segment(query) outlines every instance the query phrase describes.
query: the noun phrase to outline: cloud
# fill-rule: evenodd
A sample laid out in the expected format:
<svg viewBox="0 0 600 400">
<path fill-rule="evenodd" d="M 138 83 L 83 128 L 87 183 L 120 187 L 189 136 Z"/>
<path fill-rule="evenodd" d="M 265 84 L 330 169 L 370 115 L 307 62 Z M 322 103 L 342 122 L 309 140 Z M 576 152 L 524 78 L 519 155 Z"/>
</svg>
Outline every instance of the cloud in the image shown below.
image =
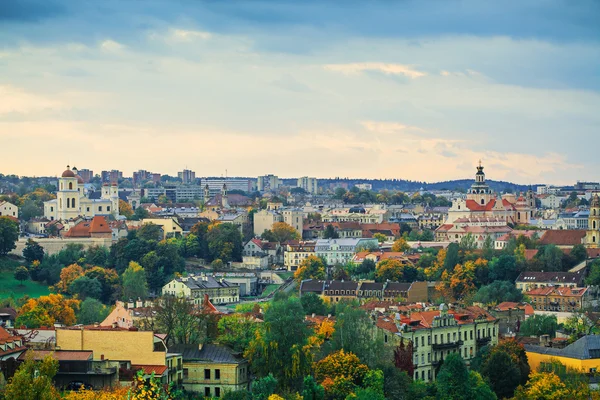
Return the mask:
<svg viewBox="0 0 600 400">
<path fill-rule="evenodd" d="M 188 30 L 178 29 L 174 29 L 171 35 L 173 39 L 181 41 L 188 41 L 186 42 L 192 41 L 196 39 L 200 39 L 204 40 L 209 39 L 213 36 L 207 32 Z"/>
<path fill-rule="evenodd" d="M 110 39 L 106 39 L 100 43 L 100 47 L 103 51 L 111 53 L 117 53 L 123 50 L 125 47 L 124 45 L 120 43 Z"/>
<path fill-rule="evenodd" d="M 65 104 L 55 99 L 48 98 L 35 94 L 34 94 L 13 86 L 8 85 L 0 86 L 0 115 L 12 113 L 17 113 L 24 114 L 51 109 L 57 109 L 64 108 Z"/>
<path fill-rule="evenodd" d="M 371 132 L 383 134 L 394 134 L 401 133 L 405 134 L 410 133 L 424 133 L 427 131 L 424 129 L 419 127 L 407 125 L 401 123 L 395 122 L 364 121 L 361 121 L 360 124 L 366 129 Z"/>
<path fill-rule="evenodd" d="M 412 79 L 420 78 L 426 75 L 424 72 L 416 70 L 413 66 L 407 65 L 386 63 L 370 62 L 364 63 L 336 64 L 330 64 L 323 66 L 327 70 L 334 71 L 346 74 L 356 74 L 367 71 L 374 71 L 383 73 L 389 75 L 402 75 Z"/>
</svg>

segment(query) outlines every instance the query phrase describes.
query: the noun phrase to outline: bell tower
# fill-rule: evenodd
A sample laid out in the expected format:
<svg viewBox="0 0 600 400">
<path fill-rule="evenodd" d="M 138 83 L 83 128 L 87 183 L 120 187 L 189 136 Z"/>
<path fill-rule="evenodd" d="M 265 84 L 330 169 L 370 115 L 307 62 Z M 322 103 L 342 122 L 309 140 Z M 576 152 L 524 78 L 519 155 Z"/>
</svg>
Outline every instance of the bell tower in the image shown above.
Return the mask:
<svg viewBox="0 0 600 400">
<path fill-rule="evenodd" d="M 588 222 L 588 229 L 586 235 L 586 243 L 587 247 L 592 248 L 598 248 L 600 239 L 600 198 L 598 194 L 595 194 L 592 198 L 590 205 L 590 212 Z"/>
</svg>

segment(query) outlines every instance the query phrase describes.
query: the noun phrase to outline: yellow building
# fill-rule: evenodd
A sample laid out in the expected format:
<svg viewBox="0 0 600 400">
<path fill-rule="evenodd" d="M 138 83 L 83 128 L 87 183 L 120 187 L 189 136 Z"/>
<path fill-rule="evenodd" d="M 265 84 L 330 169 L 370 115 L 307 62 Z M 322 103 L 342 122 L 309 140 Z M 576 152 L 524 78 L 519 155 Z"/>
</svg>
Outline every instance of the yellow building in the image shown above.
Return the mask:
<svg viewBox="0 0 600 400">
<path fill-rule="evenodd" d="M 180 237 L 183 233 L 183 229 L 179 223 L 173 218 L 153 218 L 151 219 L 146 219 L 142 220 L 142 225 L 150 223 L 161 226 L 163 230 L 163 238 L 166 239 L 174 237 Z"/>
<path fill-rule="evenodd" d="M 119 361 L 123 368 L 142 369 L 147 376 L 153 372 L 165 383 L 180 382 L 182 378 L 181 354 L 168 354 L 164 336 L 150 331 L 141 331 L 134 328 L 126 329 L 117 327 L 89 326 L 75 326 L 56 329 L 56 348 L 62 350 L 81 351 L 85 350 L 92 351 L 94 360 L 101 360 L 105 359 Z"/>
<path fill-rule="evenodd" d="M 191 300 L 198 305 L 202 304 L 206 294 L 210 301 L 215 304 L 222 304 L 235 303 L 239 302 L 240 292 L 240 286 L 229 282 L 222 278 L 216 279 L 212 276 L 204 274 L 196 275 L 191 275 L 174 279 L 162 287 L 162 294 L 183 297 Z"/>
<path fill-rule="evenodd" d="M 565 366 L 573 368 L 582 372 L 591 374 L 596 373 L 600 366 L 600 335 L 588 335 L 561 349 L 555 348 L 531 345 L 525 345 L 525 348 L 529 365 L 532 371 L 537 371 L 542 363 L 548 363 L 554 360 L 561 362 Z"/>
<path fill-rule="evenodd" d="M 201 394 L 207 397 L 222 397 L 225 392 L 249 389 L 249 366 L 247 361 L 227 347 L 223 346 L 210 344 L 191 345 L 179 344 L 169 348 L 169 352 L 183 354 L 183 386 L 185 390 Z"/>
<path fill-rule="evenodd" d="M 586 234 L 586 243 L 587 247 L 592 248 L 598 248 L 600 240 L 600 198 L 597 193 L 592 199 L 590 206 L 590 211 L 588 223 L 588 230 Z"/>
</svg>

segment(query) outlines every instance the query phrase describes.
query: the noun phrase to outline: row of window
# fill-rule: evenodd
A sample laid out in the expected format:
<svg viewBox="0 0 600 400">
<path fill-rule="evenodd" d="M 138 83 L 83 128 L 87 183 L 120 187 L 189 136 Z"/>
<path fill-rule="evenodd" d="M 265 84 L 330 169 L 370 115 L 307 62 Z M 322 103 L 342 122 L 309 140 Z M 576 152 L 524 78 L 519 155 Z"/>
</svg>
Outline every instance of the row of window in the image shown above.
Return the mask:
<svg viewBox="0 0 600 400">
<path fill-rule="evenodd" d="M 474 334 L 474 330 L 464 331 L 464 337 L 462 331 L 459 331 L 457 337 L 457 332 L 449 333 L 446 334 L 446 343 L 456 342 L 458 336 L 458 340 L 466 340 L 468 339 L 473 340 Z M 479 339 L 486 336 L 486 328 L 477 329 L 477 339 Z M 494 327 L 492 328 L 487 328 L 487 337 L 496 337 L 496 328 Z M 415 340 L 413 344 L 416 350 L 419 346 L 419 337 L 415 337 Z M 439 335 L 440 340 L 440 344 L 444 344 L 444 333 Z M 430 334 L 427 338 L 427 345 L 432 345 L 431 340 L 432 338 Z M 435 334 L 433 344 L 438 344 L 438 334 Z M 425 346 L 425 336 L 421 336 L 421 346 Z M 469 332 L 469 338 L 467 338 L 467 332 Z"/>
</svg>

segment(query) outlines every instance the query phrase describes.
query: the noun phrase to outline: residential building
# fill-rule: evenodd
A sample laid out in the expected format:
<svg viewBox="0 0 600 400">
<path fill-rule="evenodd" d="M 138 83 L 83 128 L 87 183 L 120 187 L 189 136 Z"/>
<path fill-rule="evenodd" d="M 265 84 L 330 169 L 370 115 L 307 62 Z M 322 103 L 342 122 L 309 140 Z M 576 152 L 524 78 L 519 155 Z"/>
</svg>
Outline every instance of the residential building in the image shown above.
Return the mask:
<svg viewBox="0 0 600 400">
<path fill-rule="evenodd" d="M 89 183 L 94 177 L 93 171 L 88 169 L 80 169 L 79 171 L 78 169 L 78 173 L 81 177 L 84 183 Z"/>
<path fill-rule="evenodd" d="M 547 194 L 538 196 L 542 208 L 551 209 L 558 209 L 565 200 L 567 200 L 567 196 L 551 193 L 553 194 Z"/>
<path fill-rule="evenodd" d="M 310 279 L 301 282 L 299 291 L 300 296 L 310 293 L 316 294 L 330 302 L 336 303 L 344 299 L 355 300 L 353 299 L 366 300 L 375 298 L 384 301 L 396 301 L 401 298 L 409 302 L 426 302 L 428 298 L 427 282 L 414 282 L 410 283 L 398 282 L 385 282 L 381 283 L 370 281 L 341 281 L 337 280 L 327 281 L 314 280 Z"/>
<path fill-rule="evenodd" d="M 183 388 L 189 392 L 199 393 L 207 398 L 220 398 L 227 392 L 232 392 L 242 390 L 249 390 L 251 381 L 248 362 L 238 353 L 234 353 L 231 349 L 225 346 L 213 344 L 180 344 L 169 347 L 169 352 L 182 354 L 183 360 Z"/>
<path fill-rule="evenodd" d="M 166 189 L 163 187 L 159 187 L 157 188 L 143 188 L 142 191 L 142 196 L 152 200 L 153 201 L 158 201 L 159 197 L 166 195 Z"/>
<path fill-rule="evenodd" d="M 4 327 L 0 326 L 0 361 L 5 361 L 9 359 L 16 359 L 27 349 L 24 344 L 22 336 L 14 336 L 4 329 Z"/>
<path fill-rule="evenodd" d="M 280 244 L 276 242 L 269 242 L 265 240 L 254 238 L 247 242 L 244 246 L 241 254 L 245 257 L 259 257 L 257 258 L 267 257 L 267 264 L 280 264 L 282 261 L 282 254 L 283 250 Z"/>
<path fill-rule="evenodd" d="M 586 237 L 585 241 L 587 247 L 592 248 L 598 248 L 600 240 L 600 198 L 598 194 L 595 194 L 590 203 L 590 211 L 588 225 L 588 229 L 586 233 Z"/>
<path fill-rule="evenodd" d="M 181 203 L 182 202 L 186 202 L 195 200 L 199 200 L 203 198 L 203 191 L 201 186 L 188 184 L 180 185 L 175 186 L 175 202 Z"/>
<path fill-rule="evenodd" d="M 356 265 L 359 265 L 367 259 L 371 260 L 376 263 L 382 261 L 391 259 L 400 261 L 404 264 L 408 265 L 412 265 L 412 263 L 404 252 L 399 252 L 387 251 L 385 252 L 380 250 L 372 251 L 366 250 L 368 251 L 360 251 L 355 254 L 352 258 L 351 262 Z"/>
<path fill-rule="evenodd" d="M 13 217 L 18 219 L 19 217 L 19 208 L 15 205 L 6 201 L 0 201 L 0 216 L 8 216 Z"/>
<path fill-rule="evenodd" d="M 368 183 L 358 183 L 360 184 L 356 184 L 355 187 L 362 191 L 368 191 L 372 190 L 372 184 Z"/>
<path fill-rule="evenodd" d="M 520 330 L 520 326 L 529 316 L 533 315 L 534 311 L 533 307 L 527 303 L 503 302 L 489 309 L 489 311 L 499 322 L 499 330 L 500 334 L 515 333 Z"/>
<path fill-rule="evenodd" d="M 539 245 L 548 245 L 552 244 L 562 249 L 571 249 L 576 245 L 585 243 L 586 234 L 586 230 L 548 230 L 540 236 Z"/>
<path fill-rule="evenodd" d="M 102 171 L 101 174 L 101 178 L 102 182 L 110 183 L 113 182 L 117 182 L 123 178 L 123 175 L 121 171 L 117 170 L 113 170 L 109 171 Z"/>
<path fill-rule="evenodd" d="M 514 230 L 510 232 L 501 236 L 495 240 L 494 245 L 495 250 L 501 250 L 505 248 L 513 237 L 515 239 L 521 236 L 525 237 L 532 240 L 537 239 L 539 240 L 541 236 L 545 233 L 545 231 L 535 230 Z"/>
<path fill-rule="evenodd" d="M 161 226 L 163 233 L 163 239 L 167 239 L 175 237 L 181 237 L 183 233 L 183 229 L 176 219 L 177 218 L 151 218 L 142 220 L 142 225 L 147 224 L 152 224 Z"/>
<path fill-rule="evenodd" d="M 322 222 L 357 222 L 363 224 L 376 224 L 381 223 L 388 219 L 389 211 L 384 207 L 378 205 L 376 206 L 366 208 L 361 206 L 356 206 L 348 208 L 335 208 L 325 211 L 321 214 Z"/>
<path fill-rule="evenodd" d="M 208 184 L 210 196 L 214 196 L 221 193 L 224 184 L 230 190 L 239 190 L 247 193 L 251 190 L 252 184 L 249 179 L 235 178 L 202 178 L 200 182 L 200 187 L 205 188 Z"/>
<path fill-rule="evenodd" d="M 259 176 L 257 180 L 257 190 L 261 192 L 275 191 L 280 188 L 281 183 L 280 179 L 276 175 L 268 174 L 270 175 Z"/>
<path fill-rule="evenodd" d="M 235 303 L 239 302 L 240 294 L 240 286 L 229 282 L 223 278 L 217 280 L 212 276 L 204 274 L 196 275 L 191 274 L 190 276 L 175 278 L 162 287 L 162 295 L 170 295 L 187 298 L 194 302 L 194 304 L 200 305 L 204 300 L 206 294 L 211 303 L 216 304 L 222 304 Z"/>
<path fill-rule="evenodd" d="M 71 228 L 63 234 L 63 237 L 72 239 L 79 238 L 95 238 L 112 239 L 113 235 L 113 231 L 109 224 L 103 216 L 96 216 L 89 220 L 83 220 Z"/>
<path fill-rule="evenodd" d="M 592 289 L 587 287 L 580 288 L 564 287 L 555 287 L 549 286 L 547 287 L 542 287 L 529 290 L 525 294 L 531 300 L 531 304 L 536 311 L 567 312 L 574 312 L 580 310 L 589 308 L 592 304 Z"/>
<path fill-rule="evenodd" d="M 240 296 L 252 296 L 258 294 L 258 274 L 251 272 L 215 272 L 213 274 L 216 280 L 222 278 L 228 282 L 239 286 L 240 290 Z"/>
<path fill-rule="evenodd" d="M 378 248 L 379 245 L 377 239 L 367 238 L 348 238 L 344 239 L 318 239 L 315 244 L 315 252 L 318 257 L 322 257 L 328 265 L 343 265 L 350 261 L 356 252 L 362 249 L 374 248 Z"/>
<path fill-rule="evenodd" d="M 133 370 L 143 369 L 145 376 L 149 376 L 153 373 L 165 384 L 172 382 L 180 383 L 183 379 L 182 362 L 181 354 L 174 354 L 168 353 L 165 341 L 165 335 L 156 334 L 151 331 L 142 331 L 135 328 L 118 328 L 115 323 L 112 327 L 92 326 L 76 326 L 70 327 L 56 328 L 56 347 L 62 351 L 66 350 L 75 351 L 93 351 L 93 361 L 110 360 L 119 361 L 120 367 Z"/>
<path fill-rule="evenodd" d="M 238 194 L 230 194 L 228 186 L 224 184 L 221 189 L 220 193 L 211 197 L 212 191 L 208 185 L 204 186 L 203 193 L 204 206 L 206 210 L 213 211 L 217 211 L 226 210 L 232 208 L 249 208 L 253 203 L 252 199 L 244 195 Z"/>
<path fill-rule="evenodd" d="M 524 293 L 534 289 L 541 288 L 551 287 L 580 288 L 585 287 L 584 280 L 586 272 L 584 268 L 575 272 L 544 272 L 530 271 L 522 272 L 517 278 L 515 282 L 516 288 Z"/>
<path fill-rule="evenodd" d="M 316 178 L 312 177 L 302 177 L 297 179 L 297 187 L 299 187 L 303 189 L 308 193 L 313 194 L 317 194 L 318 192 L 318 181 Z"/>
<path fill-rule="evenodd" d="M 573 343 L 563 348 L 557 348 L 525 344 L 525 349 L 529 365 L 532 371 L 537 371 L 542 364 L 558 361 L 566 367 L 592 375 L 596 374 L 600 367 L 600 335 L 586 335 Z"/>
<path fill-rule="evenodd" d="M 577 182 L 574 186 L 574 190 L 578 191 L 595 190 L 600 190 L 600 183 L 598 182 L 593 182 L 577 181 Z"/>
<path fill-rule="evenodd" d="M 242 234 L 243 232 L 243 228 L 249 224 L 248 213 L 244 211 L 245 212 L 230 212 L 221 214 L 216 220 L 220 223 L 229 223 L 235 225 L 239 229 Z"/>
<path fill-rule="evenodd" d="M 55 199 L 44 202 L 44 216 L 50 220 L 68 220 L 81 216 L 91 218 L 98 215 L 105 216 L 111 215 L 115 218 L 119 218 L 119 204 L 118 187 L 116 181 L 111 184 L 106 183 L 102 186 L 100 199 L 94 199 L 90 198 L 89 193 L 85 186 L 82 178 L 75 167 L 70 170 L 68 165 L 67 168 L 58 179 L 58 188 Z"/>
<path fill-rule="evenodd" d="M 588 224 L 590 216 L 590 210 L 579 210 L 577 211 L 563 212 L 558 215 L 557 222 L 559 229 L 570 230 L 587 230 L 589 225 Z"/>
<path fill-rule="evenodd" d="M 561 188 L 549 185 L 541 185 L 536 188 L 536 191 L 537 195 L 556 194 L 558 194 L 561 190 Z"/>
<path fill-rule="evenodd" d="M 185 185 L 194 184 L 195 182 L 196 177 L 195 172 L 187 169 L 182 170 L 184 171 L 178 172 L 178 178 L 181 179 L 183 184 Z"/>
<path fill-rule="evenodd" d="M 481 348 L 487 345 L 497 345 L 499 334 L 498 320 L 482 308 L 475 306 L 463 308 L 450 309 L 443 303 L 438 310 L 424 311 L 416 311 L 405 313 L 398 313 L 388 319 L 387 324 L 378 326 L 380 335 L 398 336 L 402 339 L 410 341 L 413 346 L 413 363 L 415 368 L 413 378 L 429 382 L 435 380 L 441 363 L 450 353 L 457 353 L 469 364 Z M 398 343 L 396 339 L 392 344 Z"/>
<path fill-rule="evenodd" d="M 315 241 L 290 241 L 283 244 L 284 252 L 284 265 L 288 271 L 293 271 L 297 270 L 304 260 L 310 256 L 315 255 Z"/>
<path fill-rule="evenodd" d="M 337 234 L 339 238 L 359 238 L 363 237 L 363 229 L 360 223 L 356 222 L 333 222 L 329 223 L 323 223 L 323 230 L 319 232 L 319 237 L 322 238 L 324 233 L 327 226 L 331 225 Z"/>
<path fill-rule="evenodd" d="M 303 212 L 301 209 L 293 208 L 282 208 L 284 207 L 271 210 L 262 210 L 255 213 L 253 217 L 254 225 L 254 234 L 258 236 L 262 235 L 265 230 L 271 230 L 273 225 L 277 222 L 284 222 L 292 227 L 297 231 L 299 236 L 301 236 L 303 232 Z"/>
</svg>

